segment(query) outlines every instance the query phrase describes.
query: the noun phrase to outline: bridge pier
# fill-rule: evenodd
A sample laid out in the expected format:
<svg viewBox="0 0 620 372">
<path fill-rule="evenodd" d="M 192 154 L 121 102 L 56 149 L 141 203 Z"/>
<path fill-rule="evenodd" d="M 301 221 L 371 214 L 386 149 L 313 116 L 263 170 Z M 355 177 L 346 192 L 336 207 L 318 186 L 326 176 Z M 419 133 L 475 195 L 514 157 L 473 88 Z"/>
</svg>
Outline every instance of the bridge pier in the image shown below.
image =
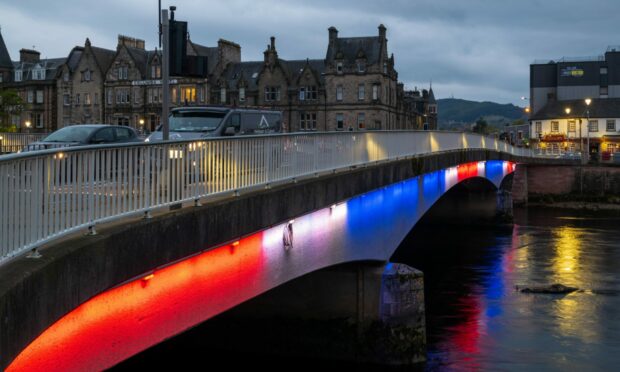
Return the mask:
<svg viewBox="0 0 620 372">
<path fill-rule="evenodd" d="M 425 325 L 423 283 L 423 273 L 406 265 L 366 262 L 341 265 L 309 274 L 266 293 L 189 331 L 172 341 L 187 352 L 188 347 L 199 349 L 216 348 L 238 352 L 242 351 L 258 355 L 266 355 L 385 365 L 411 365 L 425 360 Z M 159 345 L 143 354 L 149 359 L 160 353 L 159 349 L 170 350 L 170 345 Z"/>
</svg>

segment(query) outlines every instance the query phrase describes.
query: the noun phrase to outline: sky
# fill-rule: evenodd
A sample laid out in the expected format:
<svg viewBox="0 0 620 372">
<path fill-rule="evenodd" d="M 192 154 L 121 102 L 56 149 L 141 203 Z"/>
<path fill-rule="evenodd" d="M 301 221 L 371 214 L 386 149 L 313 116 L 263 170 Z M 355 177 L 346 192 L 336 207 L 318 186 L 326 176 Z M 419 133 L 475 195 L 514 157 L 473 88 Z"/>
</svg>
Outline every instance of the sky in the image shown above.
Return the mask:
<svg viewBox="0 0 620 372">
<path fill-rule="evenodd" d="M 311 1 L 239 0 L 162 0 L 162 7 L 177 6 L 176 19 L 188 21 L 191 41 L 208 46 L 215 46 L 220 38 L 236 42 L 242 46 L 242 61 L 260 61 L 271 36 L 275 36 L 279 57 L 285 59 L 325 58 L 328 40 L 328 28 L 335 25 L 341 37 L 376 36 L 379 23 L 387 27 L 388 52 L 394 54 L 399 79 L 407 89 L 433 87 L 436 98 L 455 98 L 527 105 L 519 98 L 529 93 L 529 65 L 535 60 L 580 56 L 595 56 L 603 54 L 609 45 L 620 45 L 618 29 L 619 0 L 523 0 L 519 1 L 501 0 L 315 0 Z M 13 60 L 19 59 L 19 48 L 33 48 L 41 52 L 41 58 L 65 57 L 75 45 L 83 45 L 87 36 L 94 46 L 115 49 L 118 33 L 144 39 L 148 50 L 158 46 L 157 25 L 157 0 L 0 0 L 0 22 L 1 32 Z"/>
</svg>

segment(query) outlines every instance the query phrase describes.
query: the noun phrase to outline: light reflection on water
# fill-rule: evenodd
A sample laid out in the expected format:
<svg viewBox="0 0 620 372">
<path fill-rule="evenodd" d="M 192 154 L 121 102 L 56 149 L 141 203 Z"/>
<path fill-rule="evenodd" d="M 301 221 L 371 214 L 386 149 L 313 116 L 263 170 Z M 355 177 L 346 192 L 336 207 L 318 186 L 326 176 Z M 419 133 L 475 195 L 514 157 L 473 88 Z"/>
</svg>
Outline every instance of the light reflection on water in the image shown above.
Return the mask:
<svg viewBox="0 0 620 372">
<path fill-rule="evenodd" d="M 592 219 L 579 213 L 532 210 L 517 212 L 515 225 L 502 228 L 471 226 L 464 227 L 450 226 L 451 234 L 438 234 L 447 227 L 430 224 L 420 229 L 412 238 L 418 251 L 407 258 L 409 264 L 425 271 L 429 348 L 428 370 L 615 370 L 620 359 L 620 297 L 616 295 L 620 289 L 620 232 L 617 228 L 619 220 L 615 217 L 604 218 L 599 214 Z M 555 283 L 577 287 L 583 290 L 566 295 L 526 294 L 517 291 L 515 287 L 549 285 Z M 433 245 L 430 250 L 421 245 Z"/>
</svg>

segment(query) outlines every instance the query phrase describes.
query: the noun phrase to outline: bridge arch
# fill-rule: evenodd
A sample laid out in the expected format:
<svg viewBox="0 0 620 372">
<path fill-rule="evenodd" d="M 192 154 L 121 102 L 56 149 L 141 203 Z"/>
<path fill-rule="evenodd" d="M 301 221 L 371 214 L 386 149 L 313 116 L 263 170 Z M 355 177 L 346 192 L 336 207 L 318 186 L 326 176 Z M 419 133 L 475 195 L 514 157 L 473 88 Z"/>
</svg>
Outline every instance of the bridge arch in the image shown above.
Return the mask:
<svg viewBox="0 0 620 372">
<path fill-rule="evenodd" d="M 400 242 L 416 222 L 442 195 L 459 182 L 476 177 L 482 177 L 499 186 L 504 176 L 514 170 L 514 163 L 503 160 L 462 161 L 457 154 L 452 165 L 424 173 L 412 178 L 403 171 L 402 178 L 384 175 L 379 167 L 359 171 L 358 181 L 373 179 L 381 188 L 351 197 L 337 195 L 342 201 L 333 203 L 324 195 L 320 196 L 324 207 L 307 214 L 296 213 L 265 230 L 220 244 L 216 248 L 200 249 L 187 259 L 168 265 L 153 265 L 149 259 L 135 252 L 120 257 L 144 261 L 149 270 L 142 270 L 110 289 L 105 288 L 64 315 L 26 347 L 8 369 L 37 368 L 72 370 L 91 368 L 98 369 L 110 366 L 142 350 L 259 294 L 304 274 L 338 264 L 355 261 L 387 261 Z M 142 222 L 146 235 L 138 238 L 154 240 L 150 233 L 165 234 L 175 229 L 175 224 L 190 223 L 190 218 L 179 213 L 176 222 L 162 219 L 158 228 L 148 228 L 149 222 Z M 295 192 L 312 190 L 310 184 L 300 184 L 292 194 L 292 200 L 305 196 Z M 349 177 L 345 177 L 340 187 L 356 195 Z M 292 227 L 292 244 L 286 246 L 284 232 Z M 219 236 L 216 229 L 198 233 L 204 241 L 204 234 Z M 162 238 L 164 244 L 174 244 L 174 237 Z M 407 170 L 413 168 L 410 161 L 405 161 Z M 204 220 L 197 225 L 207 226 Z M 93 350 L 101 351 L 93 356 Z M 265 199 L 262 204 L 273 200 Z"/>
</svg>

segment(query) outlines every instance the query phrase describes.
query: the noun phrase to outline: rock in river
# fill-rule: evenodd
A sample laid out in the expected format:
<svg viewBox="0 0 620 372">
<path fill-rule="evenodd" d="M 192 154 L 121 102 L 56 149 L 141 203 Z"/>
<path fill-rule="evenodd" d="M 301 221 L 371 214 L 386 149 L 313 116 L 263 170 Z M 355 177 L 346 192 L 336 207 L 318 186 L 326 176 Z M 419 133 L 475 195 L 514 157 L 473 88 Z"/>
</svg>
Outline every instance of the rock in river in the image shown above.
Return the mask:
<svg viewBox="0 0 620 372">
<path fill-rule="evenodd" d="M 561 284 L 554 284 L 547 286 L 538 286 L 519 288 L 517 285 L 516 289 L 523 293 L 533 293 L 554 294 L 566 294 L 574 292 L 578 290 L 578 288 L 565 286 Z"/>
</svg>

